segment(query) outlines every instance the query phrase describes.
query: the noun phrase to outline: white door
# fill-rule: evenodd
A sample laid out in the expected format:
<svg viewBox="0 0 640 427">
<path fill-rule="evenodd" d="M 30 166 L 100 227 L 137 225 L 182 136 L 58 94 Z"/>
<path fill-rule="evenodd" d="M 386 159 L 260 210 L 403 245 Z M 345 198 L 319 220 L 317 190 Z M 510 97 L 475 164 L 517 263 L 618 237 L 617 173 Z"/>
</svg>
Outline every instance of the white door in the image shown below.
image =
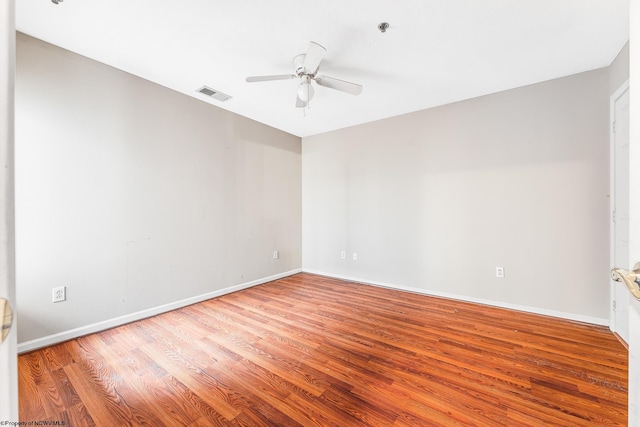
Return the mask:
<svg viewBox="0 0 640 427">
<path fill-rule="evenodd" d="M 15 46 L 15 0 L 0 0 L 0 7 L 0 296 L 9 300 L 15 309 L 14 251 L 13 234 L 14 225 L 13 214 L 14 209 L 13 196 L 13 133 Z M 0 422 L 7 421 L 18 421 L 17 378 L 17 344 L 15 327 L 4 342 L 0 344 Z"/>
<path fill-rule="evenodd" d="M 612 97 L 612 134 L 613 138 L 612 145 L 612 176 L 613 180 L 612 191 L 612 267 L 617 267 L 625 269 L 631 269 L 629 247 L 630 249 L 629 208 L 629 86 L 627 81 Z M 625 342 L 629 343 L 629 310 L 630 297 L 629 292 L 621 282 L 612 281 L 612 288 L 611 292 L 612 300 L 612 328 Z"/>
<path fill-rule="evenodd" d="M 630 127 L 630 209 L 631 214 L 630 223 L 630 253 L 631 261 L 640 262 L 640 84 L 637 78 L 640 74 L 640 0 L 630 0 L 630 39 L 629 43 L 630 57 L 630 75 L 633 79 L 630 89 L 630 115 L 632 119 Z M 630 319 L 629 366 L 628 376 L 629 380 L 629 426 L 640 426 L 640 301 L 632 297 L 629 309 Z"/>
</svg>

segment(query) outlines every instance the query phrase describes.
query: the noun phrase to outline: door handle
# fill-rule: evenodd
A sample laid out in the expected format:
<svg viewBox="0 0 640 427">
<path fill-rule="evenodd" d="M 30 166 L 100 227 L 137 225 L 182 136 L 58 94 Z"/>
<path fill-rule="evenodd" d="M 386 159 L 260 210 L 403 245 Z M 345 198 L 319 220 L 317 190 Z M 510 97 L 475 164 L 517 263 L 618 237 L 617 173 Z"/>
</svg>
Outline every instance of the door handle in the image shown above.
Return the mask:
<svg viewBox="0 0 640 427">
<path fill-rule="evenodd" d="M 629 271 L 618 268 L 613 268 L 611 271 L 611 278 L 616 281 L 623 282 L 632 294 L 636 299 L 640 300 L 640 261 L 634 265 L 634 269 Z"/>
<path fill-rule="evenodd" d="M 10 305 L 7 299 L 3 298 L 0 298 L 0 321 L 2 322 L 0 328 L 0 343 L 3 342 L 10 331 L 13 319 L 13 313 Z"/>
</svg>

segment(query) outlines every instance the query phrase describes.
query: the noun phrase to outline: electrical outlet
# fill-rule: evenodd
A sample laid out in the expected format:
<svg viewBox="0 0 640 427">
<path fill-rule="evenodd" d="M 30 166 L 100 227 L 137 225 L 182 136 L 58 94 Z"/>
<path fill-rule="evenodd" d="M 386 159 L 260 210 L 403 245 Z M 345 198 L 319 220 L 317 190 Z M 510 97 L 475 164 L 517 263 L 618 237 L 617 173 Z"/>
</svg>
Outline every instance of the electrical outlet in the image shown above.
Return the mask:
<svg viewBox="0 0 640 427">
<path fill-rule="evenodd" d="M 496 267 L 496 277 L 499 278 L 503 278 L 505 277 L 504 268 L 502 267 Z"/>
<path fill-rule="evenodd" d="M 340 255 L 341 259 L 346 259 L 346 251 L 341 251 Z"/>
<path fill-rule="evenodd" d="M 66 300 L 66 288 L 67 287 L 63 286 L 61 287 L 57 287 L 52 289 L 52 302 L 56 303 L 57 302 L 61 302 Z"/>
<path fill-rule="evenodd" d="M 273 252 L 273 259 L 279 259 L 279 250 L 278 252 L 277 250 Z"/>
<path fill-rule="evenodd" d="M 353 260 L 357 260 L 358 259 L 358 255 L 355 251 L 353 254 Z"/>
</svg>

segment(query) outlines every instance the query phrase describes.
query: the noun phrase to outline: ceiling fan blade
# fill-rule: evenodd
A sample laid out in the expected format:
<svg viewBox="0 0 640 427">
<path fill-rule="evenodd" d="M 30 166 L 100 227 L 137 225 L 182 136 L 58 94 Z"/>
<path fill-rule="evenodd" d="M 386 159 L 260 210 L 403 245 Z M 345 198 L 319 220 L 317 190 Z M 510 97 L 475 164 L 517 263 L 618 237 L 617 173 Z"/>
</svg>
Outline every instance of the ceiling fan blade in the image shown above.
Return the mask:
<svg viewBox="0 0 640 427">
<path fill-rule="evenodd" d="M 294 78 L 299 77 L 293 74 L 286 74 L 282 75 L 278 75 L 258 76 L 247 77 L 245 82 L 259 82 L 266 81 L 281 80 L 285 80 Z"/>
<path fill-rule="evenodd" d="M 311 41 L 308 50 L 307 50 L 303 66 L 307 72 L 311 74 L 315 73 L 326 52 L 326 49 L 318 43 Z"/>
<path fill-rule="evenodd" d="M 296 108 L 303 108 L 307 106 L 307 103 L 301 99 L 299 98 L 301 97 L 297 96 L 296 103 Z"/>
<path fill-rule="evenodd" d="M 359 95 L 362 91 L 362 87 L 361 85 L 334 78 L 326 76 L 316 76 L 314 79 L 318 85 L 334 89 L 351 94 L 355 95 Z"/>
</svg>

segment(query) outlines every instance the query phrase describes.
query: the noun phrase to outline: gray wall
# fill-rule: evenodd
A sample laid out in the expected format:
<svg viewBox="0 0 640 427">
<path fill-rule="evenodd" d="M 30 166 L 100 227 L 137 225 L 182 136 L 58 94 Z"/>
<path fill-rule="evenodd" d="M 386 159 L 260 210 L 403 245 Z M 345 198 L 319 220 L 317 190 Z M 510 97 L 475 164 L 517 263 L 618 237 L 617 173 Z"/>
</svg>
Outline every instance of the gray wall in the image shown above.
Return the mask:
<svg viewBox="0 0 640 427">
<path fill-rule="evenodd" d="M 301 139 L 21 34 L 17 42 L 16 123 L 17 293 L 19 309 L 19 342 L 42 339 L 48 337 L 69 338 L 64 332 L 113 319 L 130 320 L 131 314 L 284 274 L 301 268 Z M 67 302 L 52 304 L 52 287 L 67 286 Z M 281 259 L 273 260 L 273 250 L 279 250 Z"/>
<path fill-rule="evenodd" d="M 206 295 L 223 292 L 299 269 L 435 294 L 453 296 L 602 323 L 608 318 L 608 190 L 608 97 L 610 88 L 625 78 L 624 50 L 611 67 L 304 139 L 300 149 L 300 139 L 23 35 L 19 35 L 16 113 L 17 147 L 17 198 L 19 341 L 36 341 L 118 319 Z M 51 287 L 68 286 L 68 302 L 51 304 Z M 505 267 L 506 278 L 495 278 L 495 266 Z M 282 258 L 273 261 L 272 251 L 279 250 Z"/>
<path fill-rule="evenodd" d="M 609 77 L 608 68 L 589 72 L 303 139 L 303 270 L 435 294 L 451 296 L 607 324 L 609 312 L 609 231 L 608 220 L 609 198 Z M 496 278 L 495 267 L 505 267 L 505 278 Z M 346 260 L 339 257 L 342 250 L 348 251 Z"/>
</svg>

